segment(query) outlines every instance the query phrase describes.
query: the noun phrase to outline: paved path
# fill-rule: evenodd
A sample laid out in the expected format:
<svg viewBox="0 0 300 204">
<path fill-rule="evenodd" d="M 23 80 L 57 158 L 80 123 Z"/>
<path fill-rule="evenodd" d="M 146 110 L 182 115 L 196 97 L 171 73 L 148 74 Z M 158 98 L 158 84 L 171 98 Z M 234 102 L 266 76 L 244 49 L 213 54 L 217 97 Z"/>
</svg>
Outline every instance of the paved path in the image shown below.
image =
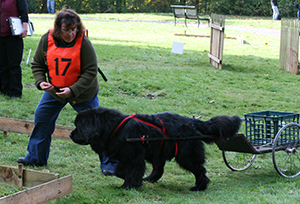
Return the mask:
<svg viewBox="0 0 300 204">
<path fill-rule="evenodd" d="M 251 28 L 235 26 L 226 26 L 225 24 L 225 29 L 234 30 L 236 30 L 246 32 L 251 32 L 257 34 L 263 34 L 272 36 L 276 37 L 280 37 L 280 30 L 274 29 L 257 28 Z"/>
</svg>

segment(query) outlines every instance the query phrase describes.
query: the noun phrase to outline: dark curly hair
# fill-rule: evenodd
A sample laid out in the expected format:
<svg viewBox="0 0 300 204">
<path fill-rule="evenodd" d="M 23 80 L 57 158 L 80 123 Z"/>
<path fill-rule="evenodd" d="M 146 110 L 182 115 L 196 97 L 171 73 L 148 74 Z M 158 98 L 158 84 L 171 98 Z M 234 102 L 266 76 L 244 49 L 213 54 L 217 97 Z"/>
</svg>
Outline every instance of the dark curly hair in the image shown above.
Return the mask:
<svg viewBox="0 0 300 204">
<path fill-rule="evenodd" d="M 83 33 L 85 29 L 79 16 L 74 10 L 70 9 L 63 8 L 62 10 L 56 13 L 56 18 L 54 24 L 54 29 L 52 33 L 53 37 L 57 38 L 58 39 L 62 39 L 61 36 L 62 32 L 61 27 L 64 22 L 66 26 L 66 28 L 71 28 L 71 26 L 76 25 L 77 27 L 76 37 L 81 36 Z"/>
</svg>

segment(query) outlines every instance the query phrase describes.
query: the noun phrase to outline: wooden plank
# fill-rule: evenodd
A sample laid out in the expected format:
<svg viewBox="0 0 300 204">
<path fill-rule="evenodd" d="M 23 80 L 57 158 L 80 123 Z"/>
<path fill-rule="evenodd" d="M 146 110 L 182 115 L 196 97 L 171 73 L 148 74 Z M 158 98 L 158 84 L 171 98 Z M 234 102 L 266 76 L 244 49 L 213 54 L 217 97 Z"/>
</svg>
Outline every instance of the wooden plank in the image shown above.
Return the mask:
<svg viewBox="0 0 300 204">
<path fill-rule="evenodd" d="M 18 185 L 18 168 L 6 166 L 0 166 L 0 183 L 4 183 L 12 185 Z"/>
<path fill-rule="evenodd" d="M 199 37 L 208 38 L 211 36 L 203 35 L 189 34 L 173 34 L 176 36 L 180 36 L 193 37 Z"/>
<path fill-rule="evenodd" d="M 14 119 L 2 117 L 0 117 L 0 131 L 17 133 L 30 135 L 32 131 L 34 126 L 34 122 L 30 121 L 22 120 L 18 119 Z M 69 136 L 70 132 L 75 128 L 71 127 L 58 125 L 57 124 L 54 132 L 52 136 L 54 138 L 68 140 L 70 140 Z"/>
<path fill-rule="evenodd" d="M 223 49 L 224 44 L 225 20 L 225 16 L 216 14 L 212 14 L 211 17 L 211 36 L 210 51 L 209 55 L 208 55 L 210 59 L 210 63 L 215 67 L 219 69 L 222 69 Z"/>
<path fill-rule="evenodd" d="M 288 53 L 288 57 L 289 55 L 288 61 L 286 65 L 286 70 L 296 75 L 298 74 L 298 58 L 299 40 L 299 32 L 298 28 L 295 28 L 296 21 L 292 21 L 291 24 L 292 24 L 290 29 L 289 30 L 289 34 L 290 38 L 287 40 L 289 40 Z"/>
<path fill-rule="evenodd" d="M 31 187 L 42 184 L 43 183 L 53 180 L 57 178 L 57 174 L 53 173 L 49 173 L 45 172 L 37 171 L 26 169 L 24 169 L 23 176 L 23 185 L 27 187 Z"/>
<path fill-rule="evenodd" d="M 288 21 L 284 19 L 282 19 L 281 22 L 281 27 L 280 44 L 280 49 L 279 64 L 279 68 L 284 69 L 285 69 L 286 61 L 287 57 L 287 36 L 288 28 L 287 23 Z"/>
<path fill-rule="evenodd" d="M 37 204 L 44 203 L 58 198 L 68 194 L 72 193 L 72 176 L 70 175 L 65 177 L 58 179 L 53 180 L 49 182 L 36 186 L 20 192 L 1 198 L 0 199 L 0 204 Z"/>
<path fill-rule="evenodd" d="M 52 173 L 43 172 L 34 170 L 27 169 L 23 169 L 23 179 L 22 177 L 23 182 L 22 185 L 27 187 L 31 187 L 56 179 L 58 176 L 58 174 Z M 8 166 L 4 166 L 0 165 L 0 183 L 4 183 L 9 184 L 16 185 L 20 186 L 19 182 L 19 168 Z"/>
<path fill-rule="evenodd" d="M 223 32 L 224 28 L 225 27 L 218 26 L 220 25 L 211 24 L 211 27 L 222 32 Z"/>
<path fill-rule="evenodd" d="M 213 58 L 210 59 L 211 64 L 217 68 L 222 69 L 222 63 L 221 65 L 222 59 L 222 41 L 221 36 L 222 38 L 222 32 L 218 30 L 214 29 L 212 29 L 212 35 L 213 37 L 211 45 L 211 55 L 216 57 L 219 61 L 218 63 L 216 60 L 212 60 Z"/>
<path fill-rule="evenodd" d="M 191 6 L 179 5 L 170 5 L 171 8 L 187 8 L 191 9 L 195 8 L 195 6 Z"/>
<path fill-rule="evenodd" d="M 297 20 L 287 20 L 283 19 L 281 22 L 281 33 L 280 46 L 279 67 L 285 70 L 297 75 L 298 73 L 298 69 L 299 61 L 298 63 L 299 43 L 299 21 Z"/>
<path fill-rule="evenodd" d="M 209 58 L 210 58 L 217 63 L 221 63 L 221 60 L 209 53 L 208 54 Z"/>
</svg>

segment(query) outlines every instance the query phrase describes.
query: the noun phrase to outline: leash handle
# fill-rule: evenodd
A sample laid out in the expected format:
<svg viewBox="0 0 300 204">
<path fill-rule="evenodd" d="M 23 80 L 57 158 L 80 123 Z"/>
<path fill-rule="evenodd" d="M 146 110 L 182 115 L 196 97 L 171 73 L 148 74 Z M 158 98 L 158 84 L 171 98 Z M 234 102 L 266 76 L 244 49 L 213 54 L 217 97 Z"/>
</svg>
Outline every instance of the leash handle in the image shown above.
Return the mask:
<svg viewBox="0 0 300 204">
<path fill-rule="evenodd" d="M 98 71 L 101 75 L 104 81 L 107 82 L 108 81 L 104 74 L 100 69 L 98 66 Z"/>
</svg>

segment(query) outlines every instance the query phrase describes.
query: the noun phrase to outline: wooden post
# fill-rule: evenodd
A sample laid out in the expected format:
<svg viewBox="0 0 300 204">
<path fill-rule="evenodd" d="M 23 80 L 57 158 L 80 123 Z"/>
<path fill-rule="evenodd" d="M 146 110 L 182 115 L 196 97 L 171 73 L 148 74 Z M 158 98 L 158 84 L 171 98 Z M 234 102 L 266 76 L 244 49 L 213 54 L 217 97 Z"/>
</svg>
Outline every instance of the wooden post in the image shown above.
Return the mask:
<svg viewBox="0 0 300 204">
<path fill-rule="evenodd" d="M 210 59 L 210 63 L 214 66 L 219 69 L 222 69 L 223 50 L 224 42 L 225 22 L 225 16 L 216 14 L 212 14 L 211 17 L 211 35 L 210 48 L 210 52 L 208 55 Z"/>
<path fill-rule="evenodd" d="M 282 21 L 281 19 L 281 33 L 280 46 L 279 67 L 296 75 L 298 74 L 298 69 L 299 61 L 298 63 L 299 43 L 299 21 L 297 20 L 287 20 L 283 19 Z"/>
<path fill-rule="evenodd" d="M 23 164 L 19 163 L 18 166 L 18 185 L 20 192 L 23 188 Z"/>
<path fill-rule="evenodd" d="M 55 174 L 55 179 L 59 179 L 59 174 Z M 56 202 L 60 201 L 59 200 L 59 198 L 56 198 Z"/>
</svg>

